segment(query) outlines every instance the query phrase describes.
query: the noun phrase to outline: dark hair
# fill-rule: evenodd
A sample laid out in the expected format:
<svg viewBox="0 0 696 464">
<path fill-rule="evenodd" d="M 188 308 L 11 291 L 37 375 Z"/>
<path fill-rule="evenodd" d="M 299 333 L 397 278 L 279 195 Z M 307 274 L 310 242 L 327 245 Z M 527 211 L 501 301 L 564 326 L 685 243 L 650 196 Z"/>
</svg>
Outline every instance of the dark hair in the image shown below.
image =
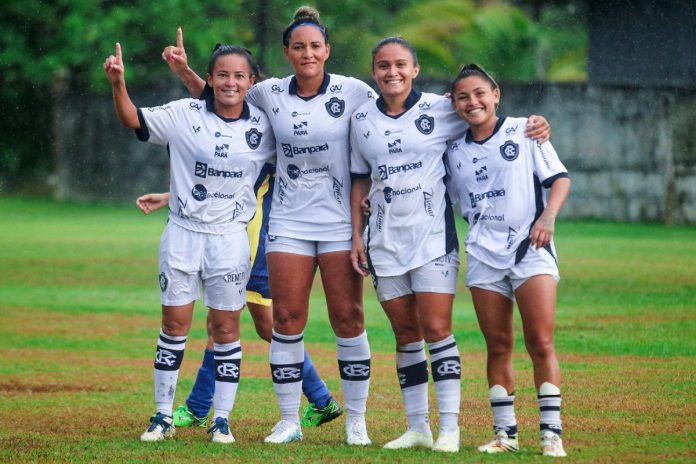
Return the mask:
<svg viewBox="0 0 696 464">
<path fill-rule="evenodd" d="M 320 13 L 315 9 L 308 6 L 300 6 L 294 14 L 292 22 L 288 25 L 283 34 L 282 40 L 285 47 L 289 46 L 291 33 L 297 28 L 304 25 L 310 25 L 317 28 L 322 34 L 326 43 L 329 44 L 329 33 L 327 28 L 319 21 Z"/>
<path fill-rule="evenodd" d="M 212 75 L 214 67 L 219 57 L 226 55 L 238 55 L 243 57 L 246 59 L 250 69 L 251 76 L 258 77 L 260 76 L 260 71 L 259 67 L 253 58 L 251 52 L 247 49 L 239 46 L 223 44 L 218 43 L 214 48 L 208 63 L 208 74 Z"/>
<path fill-rule="evenodd" d="M 463 65 L 451 85 L 451 91 L 450 89 L 451 98 L 454 102 L 455 87 L 460 80 L 473 76 L 478 76 L 484 79 L 491 85 L 492 89 L 498 89 L 499 87 L 497 83 L 493 77 L 479 65 L 474 63 L 467 64 Z"/>
<path fill-rule="evenodd" d="M 375 62 L 375 58 L 378 52 L 385 46 L 391 44 L 396 44 L 401 46 L 407 49 L 411 54 L 414 62 L 414 66 L 418 65 L 418 61 L 417 54 L 413 46 L 406 40 L 400 36 L 394 36 L 382 39 L 372 50 L 372 68 L 374 68 Z"/>
</svg>

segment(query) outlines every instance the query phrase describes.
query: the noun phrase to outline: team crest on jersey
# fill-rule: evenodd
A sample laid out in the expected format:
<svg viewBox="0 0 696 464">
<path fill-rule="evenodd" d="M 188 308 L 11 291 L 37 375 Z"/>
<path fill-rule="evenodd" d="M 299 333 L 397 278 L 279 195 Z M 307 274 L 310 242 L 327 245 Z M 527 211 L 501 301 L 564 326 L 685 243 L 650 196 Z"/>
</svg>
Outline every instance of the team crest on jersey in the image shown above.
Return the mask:
<svg viewBox="0 0 696 464">
<path fill-rule="evenodd" d="M 162 292 L 166 291 L 168 284 L 168 280 L 165 274 L 166 273 L 161 272 L 159 276 L 159 282 L 160 288 Z"/>
<path fill-rule="evenodd" d="M 434 129 L 434 118 L 425 114 L 423 114 L 415 121 L 415 125 L 418 130 L 423 134 L 428 135 L 432 133 Z"/>
<path fill-rule="evenodd" d="M 253 128 L 245 133 L 245 138 L 248 145 L 251 149 L 257 149 L 261 142 L 263 134 L 256 129 L 257 128 Z"/>
<path fill-rule="evenodd" d="M 336 97 L 332 97 L 329 101 L 325 103 L 326 110 L 332 117 L 337 118 L 343 115 L 345 108 L 345 101 L 340 99 Z"/>
<path fill-rule="evenodd" d="M 192 192 L 192 197 L 198 201 L 204 201 L 207 197 L 207 191 L 206 187 L 201 184 L 198 184 L 193 187 Z"/>
<path fill-rule="evenodd" d="M 505 160 L 510 161 L 514 161 L 518 157 L 519 153 L 519 145 L 509 140 L 500 146 L 500 151 L 501 155 Z"/>
</svg>

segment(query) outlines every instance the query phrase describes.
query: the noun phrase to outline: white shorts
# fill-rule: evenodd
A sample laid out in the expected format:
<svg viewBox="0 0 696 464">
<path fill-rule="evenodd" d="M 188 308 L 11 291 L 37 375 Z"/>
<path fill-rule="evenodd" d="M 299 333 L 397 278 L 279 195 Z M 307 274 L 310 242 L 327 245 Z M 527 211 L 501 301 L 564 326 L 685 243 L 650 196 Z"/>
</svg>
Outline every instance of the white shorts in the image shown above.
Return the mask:
<svg viewBox="0 0 696 464">
<path fill-rule="evenodd" d="M 304 240 L 280 236 L 268 235 L 266 242 L 266 253 L 275 252 L 282 252 L 295 254 L 314 257 L 324 253 L 340 251 L 351 251 L 352 247 L 352 241 L 320 241 Z"/>
<path fill-rule="evenodd" d="M 379 301 L 386 301 L 406 295 L 424 292 L 455 294 L 460 261 L 457 249 L 449 253 L 433 260 L 420 267 L 411 270 L 404 274 L 397 276 L 379 276 L 373 277 L 373 281 Z"/>
<path fill-rule="evenodd" d="M 246 229 L 232 234 L 219 235 L 195 232 L 169 222 L 161 238 L 159 262 L 159 279 L 161 294 L 161 304 L 169 306 L 178 306 L 191 303 L 200 297 L 200 283 L 203 283 L 204 302 L 207 307 L 220 310 L 239 310 L 246 304 L 246 287 L 250 272 L 250 249 Z"/>
<path fill-rule="evenodd" d="M 468 288 L 475 287 L 499 293 L 514 301 L 514 292 L 530 278 L 537 275 L 551 275 L 558 283 L 560 279 L 557 261 L 549 251 L 543 248 L 537 249 L 530 245 L 522 261 L 507 269 L 498 269 L 490 266 L 467 253 L 467 261 L 466 284 Z"/>
</svg>

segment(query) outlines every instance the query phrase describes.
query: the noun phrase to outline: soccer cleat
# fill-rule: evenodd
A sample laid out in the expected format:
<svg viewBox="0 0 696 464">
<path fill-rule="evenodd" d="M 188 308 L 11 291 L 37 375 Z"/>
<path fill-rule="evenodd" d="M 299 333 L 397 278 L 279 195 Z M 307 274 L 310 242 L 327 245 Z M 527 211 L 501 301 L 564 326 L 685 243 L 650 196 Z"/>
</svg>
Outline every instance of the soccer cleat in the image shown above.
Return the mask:
<svg viewBox="0 0 696 464">
<path fill-rule="evenodd" d="M 177 410 L 173 414 L 173 422 L 176 427 L 206 427 L 208 423 L 208 416 L 198 417 L 194 415 L 192 411 L 185 405 L 180 405 Z"/>
<path fill-rule="evenodd" d="M 302 440 L 303 436 L 299 424 L 285 420 L 280 420 L 273 428 L 271 434 L 263 439 L 267 443 L 282 444 Z"/>
<path fill-rule="evenodd" d="M 454 430 L 448 431 L 440 431 L 439 435 L 437 440 L 432 447 L 433 451 L 444 452 L 450 452 L 455 453 L 459 451 L 460 445 L 460 431 L 458 427 Z"/>
<path fill-rule="evenodd" d="M 318 427 L 323 424 L 329 422 L 338 417 L 343 413 L 343 410 L 338 402 L 332 397 L 324 408 L 317 408 L 314 403 L 309 403 L 304 410 L 301 425 L 308 427 Z"/>
<path fill-rule="evenodd" d="M 346 442 L 348 445 L 361 446 L 368 446 L 372 444 L 372 442 L 368 436 L 364 416 L 350 417 L 346 422 Z"/>
<path fill-rule="evenodd" d="M 562 441 L 561 436 L 549 430 L 543 430 L 540 435 L 542 452 L 543 456 L 559 457 L 563 457 L 568 456 L 564 450 Z"/>
<path fill-rule="evenodd" d="M 167 438 L 173 437 L 175 433 L 175 427 L 173 424 L 172 417 L 161 413 L 157 413 L 150 418 L 151 423 L 147 430 L 141 435 L 140 440 L 144 442 L 152 442 L 161 441 Z"/>
<path fill-rule="evenodd" d="M 211 442 L 216 443 L 227 444 L 234 443 L 235 439 L 231 433 L 229 428 L 229 424 L 228 419 L 217 417 L 212 427 L 209 428 L 207 432 L 210 438 Z"/>
<path fill-rule="evenodd" d="M 507 432 L 503 430 L 499 430 L 496 434 L 495 439 L 489 443 L 478 447 L 478 451 L 482 453 L 487 453 L 491 454 L 507 452 L 517 452 L 519 449 L 517 435 L 508 436 Z"/>
<path fill-rule="evenodd" d="M 385 449 L 406 449 L 420 447 L 429 449 L 433 447 L 433 441 L 432 434 L 428 428 L 426 433 L 413 430 L 408 430 L 400 437 L 387 443 L 382 447 Z"/>
</svg>

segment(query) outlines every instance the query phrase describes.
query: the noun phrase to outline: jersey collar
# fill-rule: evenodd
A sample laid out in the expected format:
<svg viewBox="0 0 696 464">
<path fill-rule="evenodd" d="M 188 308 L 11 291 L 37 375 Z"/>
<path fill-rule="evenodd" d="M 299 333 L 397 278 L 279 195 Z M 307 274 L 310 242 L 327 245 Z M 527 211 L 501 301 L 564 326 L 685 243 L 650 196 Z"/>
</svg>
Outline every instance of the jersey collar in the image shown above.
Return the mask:
<svg viewBox="0 0 696 464">
<path fill-rule="evenodd" d="M 226 122 L 233 122 L 241 119 L 244 120 L 248 120 L 250 117 L 250 110 L 245 99 L 243 102 L 243 106 L 241 114 L 238 118 L 226 118 L 219 115 L 214 112 L 214 97 L 212 91 L 207 94 L 205 100 L 206 104 L 206 110 Z"/>
<path fill-rule="evenodd" d="M 294 95 L 304 100 L 309 100 L 321 94 L 325 94 L 330 82 L 330 75 L 325 72 L 322 83 L 317 94 L 309 97 L 305 97 L 297 95 L 297 81 L 296 76 L 293 75 L 289 84 L 288 91 L 289 95 Z"/>
<path fill-rule="evenodd" d="M 475 141 L 472 134 L 471 129 L 467 129 L 465 140 L 466 143 L 471 143 L 473 142 L 479 144 L 484 144 L 493 137 L 497 133 L 504 123 L 506 119 L 505 115 L 498 118 L 498 120 L 491 135 L 485 139 L 480 141 Z"/>
<path fill-rule="evenodd" d="M 406 100 L 405 105 L 405 110 L 401 114 L 393 116 L 387 114 L 387 109 L 383 99 L 381 96 L 376 100 L 376 104 L 378 109 L 384 114 L 389 117 L 396 119 L 409 110 L 420 100 L 421 96 L 421 92 L 413 87 L 410 93 Z"/>
</svg>

